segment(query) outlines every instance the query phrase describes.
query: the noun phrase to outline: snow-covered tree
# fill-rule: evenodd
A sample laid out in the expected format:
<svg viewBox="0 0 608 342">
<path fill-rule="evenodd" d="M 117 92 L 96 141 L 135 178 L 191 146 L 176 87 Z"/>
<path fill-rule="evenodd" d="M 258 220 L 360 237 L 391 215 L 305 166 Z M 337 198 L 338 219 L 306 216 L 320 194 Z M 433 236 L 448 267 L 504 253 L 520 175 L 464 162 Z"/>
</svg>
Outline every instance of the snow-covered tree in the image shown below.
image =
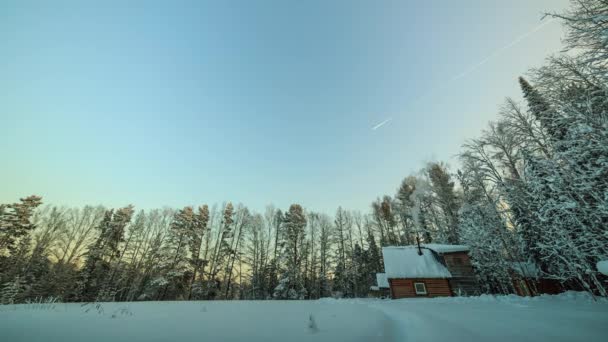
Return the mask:
<svg viewBox="0 0 608 342">
<path fill-rule="evenodd" d="M 443 216 L 443 221 L 445 225 L 441 230 L 444 231 L 445 241 L 452 244 L 456 244 L 459 242 L 458 225 L 458 210 L 460 206 L 460 201 L 454 187 L 455 183 L 452 181 L 451 176 L 448 171 L 446 165 L 439 163 L 430 163 L 427 168 L 428 176 L 431 183 L 431 188 L 434 194 L 434 198 Z"/>
<path fill-rule="evenodd" d="M 188 295 L 188 299 L 192 298 L 192 289 L 197 278 L 199 271 L 204 270 L 207 260 L 201 258 L 201 252 L 204 234 L 208 231 L 209 218 L 209 209 L 207 205 L 204 205 L 198 208 L 198 213 L 193 217 L 193 221 L 189 231 L 189 239 L 190 257 L 189 262 L 192 269 L 192 278 L 190 282 L 190 286 Z"/>
<path fill-rule="evenodd" d="M 11 253 L 14 249 L 20 238 L 29 234 L 37 226 L 31 221 L 35 209 L 42 204 L 42 198 L 34 195 L 20 199 L 19 203 L 0 206 L 0 256 Z"/>
<path fill-rule="evenodd" d="M 300 248 L 305 235 L 306 218 L 303 208 L 297 204 L 293 204 L 286 213 L 282 223 L 285 243 L 282 253 L 281 260 L 282 258 L 284 268 L 278 285 L 275 289 L 273 297 L 283 299 L 302 299 L 306 296 L 305 289 L 301 273 L 302 251 Z"/>
<path fill-rule="evenodd" d="M 416 189 L 416 181 L 415 177 L 409 176 L 404 179 L 398 189 L 395 197 L 397 202 L 397 209 L 400 222 L 402 226 L 402 230 L 401 234 L 402 238 L 402 243 L 409 246 L 415 242 L 415 224 L 412 211 L 416 204 L 413 195 Z"/>
</svg>

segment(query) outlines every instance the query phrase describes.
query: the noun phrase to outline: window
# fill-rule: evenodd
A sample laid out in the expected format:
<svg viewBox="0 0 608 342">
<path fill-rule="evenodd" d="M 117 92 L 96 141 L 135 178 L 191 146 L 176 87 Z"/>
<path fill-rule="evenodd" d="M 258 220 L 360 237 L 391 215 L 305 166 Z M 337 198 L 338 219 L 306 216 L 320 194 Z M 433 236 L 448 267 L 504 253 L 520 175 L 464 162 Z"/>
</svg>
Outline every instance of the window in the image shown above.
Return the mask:
<svg viewBox="0 0 608 342">
<path fill-rule="evenodd" d="M 427 294 L 426 287 L 424 283 L 414 283 L 415 291 L 416 295 L 425 295 Z"/>
</svg>

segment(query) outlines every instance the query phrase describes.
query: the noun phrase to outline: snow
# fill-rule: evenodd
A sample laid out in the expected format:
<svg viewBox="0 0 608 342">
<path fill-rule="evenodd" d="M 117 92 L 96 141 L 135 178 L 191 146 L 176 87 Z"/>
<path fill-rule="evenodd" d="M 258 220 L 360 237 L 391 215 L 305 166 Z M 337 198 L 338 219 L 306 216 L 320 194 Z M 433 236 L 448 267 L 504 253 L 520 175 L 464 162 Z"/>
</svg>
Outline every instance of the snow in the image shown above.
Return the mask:
<svg viewBox="0 0 608 342">
<path fill-rule="evenodd" d="M 377 284 L 379 288 L 388 288 L 390 287 L 388 281 L 388 279 L 386 273 L 377 273 L 376 276 Z"/>
<path fill-rule="evenodd" d="M 390 325 L 397 328 L 392 334 L 398 341 L 489 341 L 498 342 L 529 341 L 539 342 L 578 341 L 605 341 L 608 334 L 608 301 L 602 298 L 596 302 L 586 293 L 568 292 L 557 296 L 521 297 L 513 295 L 506 296 L 448 297 L 429 299 L 404 299 L 373 303 L 371 306 L 383 312 L 394 323 Z"/>
<path fill-rule="evenodd" d="M 95 306 L 83 307 L 78 303 L 60 304 L 47 308 L 36 308 L 28 305 L 0 306 L 0 341 L 13 342 L 134 342 L 138 341 L 153 342 L 190 341 L 231 342 L 241 341 L 257 342 L 360 341 L 387 341 L 386 333 L 391 333 L 385 327 L 387 321 L 381 312 L 365 308 L 354 302 L 340 302 L 338 306 L 332 301 L 225 301 L 101 303 L 99 311 Z"/>
<path fill-rule="evenodd" d="M 98 305 L 64 304 L 39 305 L 35 304 L 0 306 L 0 341 L 25 342 L 57 341 L 65 342 L 140 341 L 248 341 L 252 342 L 349 341 L 419 342 L 432 341 L 494 341 L 498 342 L 529 341 L 539 342 L 580 341 L 594 342 L 605 341 L 608 327 L 608 299 L 595 300 L 586 293 L 569 292 L 556 296 L 545 295 L 537 297 L 499 296 L 424 298 L 392 300 L 362 299 L 323 299 L 315 301 L 229 301 L 102 303 Z"/>
<path fill-rule="evenodd" d="M 386 275 L 388 279 L 401 278 L 451 278 L 451 274 L 445 266 L 439 262 L 433 252 L 427 248 L 422 248 L 423 255 L 418 255 L 418 248 L 411 246 L 403 247 L 383 247 L 382 250 Z"/>
<path fill-rule="evenodd" d="M 448 253 L 461 252 L 466 252 L 470 251 L 470 250 L 469 246 L 463 245 L 458 245 L 436 244 L 422 244 L 421 246 L 428 248 L 429 248 L 440 254 Z"/>
<path fill-rule="evenodd" d="M 538 278 L 540 274 L 540 269 L 538 268 L 536 264 L 528 262 L 514 262 L 511 264 L 511 268 L 522 277 L 533 278 Z"/>
<path fill-rule="evenodd" d="M 598 271 L 603 274 L 606 275 L 608 275 L 608 260 L 603 260 L 605 261 L 599 261 L 596 266 Z"/>
</svg>

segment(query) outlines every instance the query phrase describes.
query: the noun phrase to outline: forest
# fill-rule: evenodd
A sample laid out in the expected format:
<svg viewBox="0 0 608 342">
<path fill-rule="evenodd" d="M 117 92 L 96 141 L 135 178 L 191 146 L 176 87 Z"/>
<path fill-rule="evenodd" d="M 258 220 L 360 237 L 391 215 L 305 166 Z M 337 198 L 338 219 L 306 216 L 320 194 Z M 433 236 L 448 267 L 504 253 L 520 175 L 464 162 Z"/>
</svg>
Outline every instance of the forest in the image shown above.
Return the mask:
<svg viewBox="0 0 608 342">
<path fill-rule="evenodd" d="M 73 302 L 162 300 L 313 299 L 325 297 L 366 297 L 383 265 L 381 247 L 392 245 L 411 245 L 417 241 L 467 245 L 483 292 L 491 294 L 514 293 L 510 264 L 521 261 L 537 264 L 544 278 L 559 280 L 566 289 L 581 289 L 606 298 L 608 288 L 595 266 L 598 261 L 608 260 L 608 0 L 577 0 L 563 13 L 547 13 L 545 20 L 558 19 L 564 27 L 563 52 L 547 58 L 545 64 L 518 78 L 524 101 L 507 98 L 497 111 L 496 119 L 461 147 L 456 169 L 439 160 L 422 166 L 419 172 L 405 176 L 394 192 L 371 200 L 370 212 L 351 211 L 338 206 L 333 216 L 308 210 L 297 203 L 285 208 L 267 207 L 264 213 L 255 212 L 236 202 L 139 211 L 134 205 L 117 208 L 90 206 L 71 208 L 43 204 L 43 197 L 34 195 L 0 205 L 0 304 L 46 300 Z"/>
</svg>

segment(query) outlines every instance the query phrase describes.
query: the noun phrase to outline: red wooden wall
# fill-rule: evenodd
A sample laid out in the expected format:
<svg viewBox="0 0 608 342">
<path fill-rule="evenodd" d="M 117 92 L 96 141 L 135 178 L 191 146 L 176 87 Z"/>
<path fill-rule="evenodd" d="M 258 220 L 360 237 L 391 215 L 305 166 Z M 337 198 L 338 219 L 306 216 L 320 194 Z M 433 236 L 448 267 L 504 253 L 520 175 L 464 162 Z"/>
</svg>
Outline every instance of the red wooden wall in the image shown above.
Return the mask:
<svg viewBox="0 0 608 342">
<path fill-rule="evenodd" d="M 389 279 L 389 281 L 391 292 L 391 297 L 394 299 L 402 298 L 429 297 L 451 296 L 452 295 L 449 283 L 447 279 L 435 278 L 424 278 L 422 279 Z M 426 284 L 427 295 L 418 295 L 415 293 L 414 284 L 416 282 L 421 282 Z"/>
</svg>

